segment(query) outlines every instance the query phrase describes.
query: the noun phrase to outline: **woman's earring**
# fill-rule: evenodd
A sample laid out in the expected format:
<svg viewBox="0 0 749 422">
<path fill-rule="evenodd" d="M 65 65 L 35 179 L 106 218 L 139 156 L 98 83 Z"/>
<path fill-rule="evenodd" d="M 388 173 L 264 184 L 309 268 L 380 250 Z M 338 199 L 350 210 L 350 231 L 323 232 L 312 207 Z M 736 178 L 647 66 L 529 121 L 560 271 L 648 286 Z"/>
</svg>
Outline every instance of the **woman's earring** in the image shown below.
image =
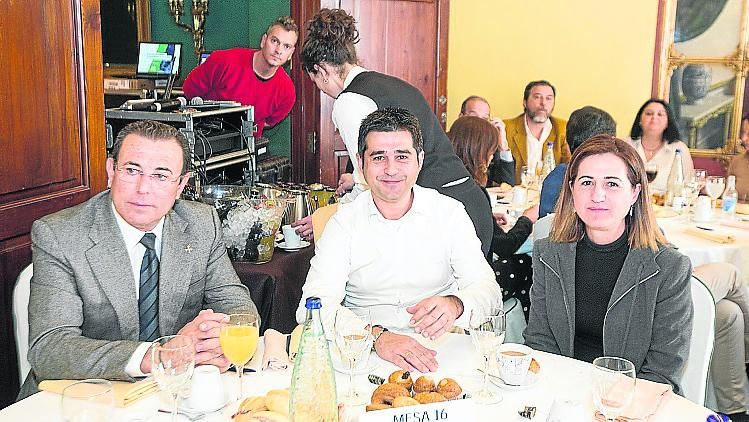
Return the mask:
<svg viewBox="0 0 749 422">
<path fill-rule="evenodd" d="M 633 215 L 633 206 L 634 205 L 630 206 L 629 215 L 631 218 Z"/>
</svg>

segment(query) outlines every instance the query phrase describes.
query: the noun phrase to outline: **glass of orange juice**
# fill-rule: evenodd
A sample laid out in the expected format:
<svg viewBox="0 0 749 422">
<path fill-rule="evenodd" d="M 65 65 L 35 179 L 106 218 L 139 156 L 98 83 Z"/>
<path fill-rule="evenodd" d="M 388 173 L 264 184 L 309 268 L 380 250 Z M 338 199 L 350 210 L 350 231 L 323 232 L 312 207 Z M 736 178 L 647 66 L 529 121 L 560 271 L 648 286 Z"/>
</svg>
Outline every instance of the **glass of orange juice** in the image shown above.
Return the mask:
<svg viewBox="0 0 749 422">
<path fill-rule="evenodd" d="M 245 365 L 250 361 L 256 351 L 259 339 L 259 317 L 254 313 L 240 313 L 238 314 L 231 314 L 228 322 L 221 327 L 219 338 L 221 349 L 228 360 L 235 366 L 238 377 L 239 387 L 239 400 L 243 398 L 242 378 Z"/>
</svg>

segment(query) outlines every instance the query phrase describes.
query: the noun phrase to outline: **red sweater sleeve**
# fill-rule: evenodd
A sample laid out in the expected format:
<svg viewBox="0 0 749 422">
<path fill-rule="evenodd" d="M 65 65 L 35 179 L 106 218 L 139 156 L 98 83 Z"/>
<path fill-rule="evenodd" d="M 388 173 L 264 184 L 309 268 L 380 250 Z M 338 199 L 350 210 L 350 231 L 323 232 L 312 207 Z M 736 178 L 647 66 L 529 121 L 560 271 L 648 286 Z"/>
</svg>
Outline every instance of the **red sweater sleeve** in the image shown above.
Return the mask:
<svg viewBox="0 0 749 422">
<path fill-rule="evenodd" d="M 183 90 L 185 95 L 188 99 L 198 96 L 206 98 L 210 97 L 213 90 L 213 82 L 217 80 L 214 76 L 216 69 L 216 60 L 212 61 L 210 55 L 209 58 L 202 64 L 193 69 L 188 75 L 183 84 Z"/>
</svg>

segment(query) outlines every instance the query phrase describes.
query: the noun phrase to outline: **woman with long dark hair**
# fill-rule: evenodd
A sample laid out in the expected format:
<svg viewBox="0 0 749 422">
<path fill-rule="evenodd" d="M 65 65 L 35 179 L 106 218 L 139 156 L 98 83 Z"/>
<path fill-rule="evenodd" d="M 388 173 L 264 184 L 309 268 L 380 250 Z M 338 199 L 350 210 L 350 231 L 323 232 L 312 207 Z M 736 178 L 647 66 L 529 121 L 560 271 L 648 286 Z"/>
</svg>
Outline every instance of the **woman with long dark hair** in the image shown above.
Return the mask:
<svg viewBox="0 0 749 422">
<path fill-rule="evenodd" d="M 687 145 L 679 140 L 680 134 L 673 112 L 666 101 L 659 99 L 649 99 L 640 107 L 633 122 L 630 134 L 632 144 L 642 159 L 647 164 L 656 164 L 658 171 L 656 178 L 650 185 L 656 191 L 666 191 L 668 178 L 674 158 L 676 149 L 680 150 L 683 164 L 685 181 L 692 177 L 694 170 L 693 162 Z"/>
<path fill-rule="evenodd" d="M 434 189 L 463 203 L 481 241 L 483 253 L 487 254 L 491 243 L 492 227 L 490 207 L 484 194 L 455 154 L 449 141 L 432 110 L 418 89 L 400 79 L 362 68 L 359 64 L 355 45 L 358 41 L 359 35 L 354 18 L 342 9 L 321 9 L 309 22 L 301 56 L 301 66 L 320 90 L 334 99 L 332 118 L 345 144 L 351 161 L 356 162 L 359 126 L 362 120 L 373 111 L 391 107 L 407 109 L 417 117 L 423 134 L 425 159 L 417 180 L 420 186 Z M 353 196 L 367 188 L 359 169 L 354 170 Z"/>
<path fill-rule="evenodd" d="M 497 259 L 490 259 L 498 284 L 502 287 L 503 301 L 515 296 L 520 302 L 527 320 L 530 303 L 529 292 L 532 282 L 532 259 L 526 254 L 514 254 L 527 239 L 531 233 L 538 214 L 538 205 L 526 210 L 509 231 L 505 232 L 496 221 L 506 219 L 502 213 L 494 214 L 493 236 L 491 246 L 491 251 Z M 463 116 L 456 120 L 451 127 L 448 136 L 452 143 L 456 153 L 479 186 L 485 186 L 488 176 L 488 168 L 496 151 L 499 147 L 499 133 L 496 127 L 487 120 L 473 116 Z"/>
</svg>

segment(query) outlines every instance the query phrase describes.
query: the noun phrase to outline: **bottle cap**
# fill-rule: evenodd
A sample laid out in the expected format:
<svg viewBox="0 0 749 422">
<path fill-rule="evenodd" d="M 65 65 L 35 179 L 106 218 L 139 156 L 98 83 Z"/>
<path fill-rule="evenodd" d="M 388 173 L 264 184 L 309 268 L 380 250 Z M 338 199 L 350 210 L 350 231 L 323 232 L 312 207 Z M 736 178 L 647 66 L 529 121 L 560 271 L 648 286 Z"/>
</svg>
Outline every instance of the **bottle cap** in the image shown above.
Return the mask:
<svg viewBox="0 0 749 422">
<path fill-rule="evenodd" d="M 680 153 L 681 152 L 679 148 L 676 148 L 675 151 L 675 153 Z"/>
<path fill-rule="evenodd" d="M 310 297 L 306 299 L 305 306 L 306 309 L 319 309 L 322 307 L 320 298 L 316 297 Z"/>
</svg>

